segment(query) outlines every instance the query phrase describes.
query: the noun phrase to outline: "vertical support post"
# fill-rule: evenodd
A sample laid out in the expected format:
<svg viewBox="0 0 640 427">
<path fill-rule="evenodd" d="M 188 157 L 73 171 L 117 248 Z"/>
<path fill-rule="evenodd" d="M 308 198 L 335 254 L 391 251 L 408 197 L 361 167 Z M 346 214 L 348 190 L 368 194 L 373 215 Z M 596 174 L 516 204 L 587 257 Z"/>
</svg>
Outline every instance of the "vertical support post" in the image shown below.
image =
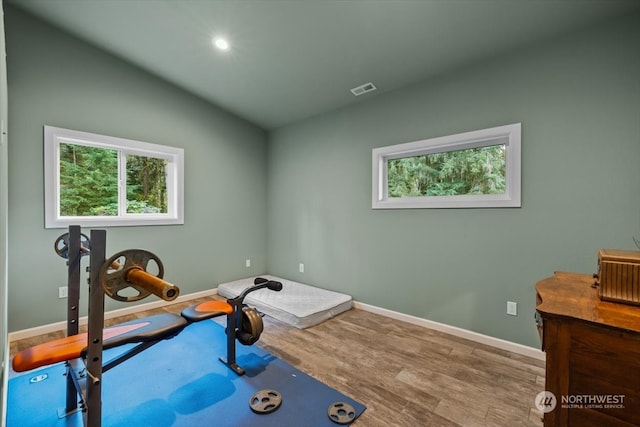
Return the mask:
<svg viewBox="0 0 640 427">
<path fill-rule="evenodd" d="M 239 375 L 244 375 L 245 372 L 243 368 L 238 365 L 236 361 L 236 349 L 235 344 L 236 336 L 236 332 L 240 325 L 242 312 L 242 299 L 245 297 L 232 299 L 227 301 L 233 308 L 233 312 L 227 315 L 227 328 L 226 332 L 227 340 L 227 355 L 226 360 L 223 356 L 218 359 Z"/>
<path fill-rule="evenodd" d="M 90 273 L 88 319 L 87 372 L 87 427 L 100 427 L 102 415 L 101 385 L 102 373 L 103 335 L 104 321 L 104 293 L 101 287 L 99 277 L 100 270 L 106 259 L 106 230 L 91 230 Z"/>
<path fill-rule="evenodd" d="M 79 315 L 78 308 L 80 296 L 80 286 L 81 264 L 82 253 L 81 252 L 81 232 L 80 226 L 74 225 L 70 225 L 68 233 L 68 290 L 67 313 L 67 336 L 76 335 L 79 331 L 78 320 L 79 322 Z"/>
<path fill-rule="evenodd" d="M 72 225 L 68 229 L 68 278 L 67 287 L 68 291 L 67 312 L 67 336 L 77 335 L 79 331 L 79 311 L 78 311 L 80 296 L 81 254 L 81 231 L 80 226 Z M 67 362 L 66 395 L 66 399 L 65 414 L 69 414 L 77 410 L 78 406 L 78 391 L 74 382 L 74 377 L 70 371 L 70 366 Z"/>
</svg>

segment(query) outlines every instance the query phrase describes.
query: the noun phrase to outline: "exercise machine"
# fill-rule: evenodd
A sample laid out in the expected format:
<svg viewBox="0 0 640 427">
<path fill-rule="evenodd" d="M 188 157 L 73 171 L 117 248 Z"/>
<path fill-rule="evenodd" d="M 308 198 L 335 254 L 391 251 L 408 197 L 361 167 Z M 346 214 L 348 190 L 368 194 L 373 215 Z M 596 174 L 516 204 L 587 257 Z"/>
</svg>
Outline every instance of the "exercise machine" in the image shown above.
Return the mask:
<svg viewBox="0 0 640 427">
<path fill-rule="evenodd" d="M 251 345 L 257 342 L 263 330 L 262 316 L 256 310 L 243 304 L 244 298 L 251 292 L 264 288 L 279 291 L 283 288 L 281 283 L 256 277 L 253 286 L 244 291 L 240 296 L 226 301 L 209 301 L 186 308 L 180 315 L 168 313 L 142 318 L 104 329 L 104 295 L 123 302 L 138 301 L 152 294 L 170 302 L 179 296 L 179 288 L 163 279 L 164 268 L 160 259 L 151 252 L 140 249 L 121 251 L 106 260 L 106 232 L 102 230 L 91 230 L 90 238 L 82 233 L 79 226 L 70 226 L 68 232 L 57 239 L 53 246 L 58 255 L 67 259 L 68 277 L 67 337 L 39 345 L 18 353 L 13 359 L 13 370 L 21 372 L 56 363 L 65 362 L 67 372 L 66 407 L 58 412 L 60 419 L 82 410 L 84 425 L 91 427 L 100 427 L 102 418 L 101 401 L 102 374 L 159 342 L 174 337 L 190 324 L 223 315 L 227 315 L 227 355 L 219 359 L 240 376 L 245 372 L 236 362 L 235 340 L 244 345 Z M 90 255 L 88 319 L 87 333 L 79 334 L 79 317 L 81 257 Z M 103 361 L 103 351 L 126 344 L 134 345 L 109 361 Z"/>
<path fill-rule="evenodd" d="M 272 281 L 262 278 L 255 278 L 253 287 L 248 288 L 239 296 L 225 301 L 211 301 L 190 307 L 182 311 L 181 315 L 189 321 L 193 322 L 216 317 L 216 310 L 224 312 L 227 316 L 227 326 L 226 330 L 227 342 L 227 357 L 219 357 L 222 362 L 239 375 L 243 375 L 245 371 L 236 362 L 236 351 L 235 344 L 236 340 L 244 345 L 252 345 L 257 342 L 263 330 L 262 316 L 254 309 L 244 304 L 244 298 L 250 293 L 263 288 L 267 288 L 274 291 L 279 291 L 283 288 L 280 282 Z"/>
</svg>

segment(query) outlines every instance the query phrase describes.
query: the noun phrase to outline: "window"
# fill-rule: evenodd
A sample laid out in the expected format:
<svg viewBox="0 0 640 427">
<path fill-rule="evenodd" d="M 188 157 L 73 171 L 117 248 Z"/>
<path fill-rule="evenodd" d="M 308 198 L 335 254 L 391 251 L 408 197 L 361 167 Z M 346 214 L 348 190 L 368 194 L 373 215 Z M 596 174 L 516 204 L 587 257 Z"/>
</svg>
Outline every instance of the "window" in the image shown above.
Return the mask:
<svg viewBox="0 0 640 427">
<path fill-rule="evenodd" d="M 73 224 L 84 226 L 121 226 L 183 224 L 183 149 L 59 128 L 44 126 L 45 175 L 45 228 L 61 228 Z"/>
<path fill-rule="evenodd" d="M 509 207 L 520 207 L 520 164 L 521 124 L 504 126 L 374 149 L 372 157 L 373 192 L 372 209 L 419 208 Z"/>
</svg>

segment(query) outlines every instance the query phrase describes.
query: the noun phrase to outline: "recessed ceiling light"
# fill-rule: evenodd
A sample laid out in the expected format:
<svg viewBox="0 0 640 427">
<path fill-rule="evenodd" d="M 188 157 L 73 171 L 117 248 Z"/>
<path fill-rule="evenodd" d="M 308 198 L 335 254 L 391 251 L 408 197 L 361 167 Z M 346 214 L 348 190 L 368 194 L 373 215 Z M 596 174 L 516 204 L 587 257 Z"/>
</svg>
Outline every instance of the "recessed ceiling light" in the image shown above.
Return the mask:
<svg viewBox="0 0 640 427">
<path fill-rule="evenodd" d="M 219 37 L 215 37 L 212 41 L 213 41 L 213 43 L 217 48 L 221 50 L 226 51 L 230 48 L 230 46 L 227 40 L 223 38 Z"/>
</svg>

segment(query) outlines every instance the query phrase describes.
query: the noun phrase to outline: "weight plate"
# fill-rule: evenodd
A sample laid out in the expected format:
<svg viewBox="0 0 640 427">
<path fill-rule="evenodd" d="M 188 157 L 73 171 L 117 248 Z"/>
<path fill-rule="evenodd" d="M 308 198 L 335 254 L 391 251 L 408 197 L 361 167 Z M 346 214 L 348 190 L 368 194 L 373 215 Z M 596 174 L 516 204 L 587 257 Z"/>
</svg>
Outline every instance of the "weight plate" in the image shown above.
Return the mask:
<svg viewBox="0 0 640 427">
<path fill-rule="evenodd" d="M 59 256 L 68 260 L 69 233 L 65 233 L 57 238 L 54 244 L 54 250 Z M 80 247 L 81 256 L 88 255 L 90 251 L 90 241 L 88 236 L 83 233 L 80 234 L 81 238 Z"/>
<path fill-rule="evenodd" d="M 160 259 L 154 253 L 141 249 L 129 249 L 117 253 L 107 260 L 100 269 L 99 277 L 100 283 L 106 295 L 118 301 L 129 302 L 137 301 L 145 298 L 152 293 L 143 288 L 127 281 L 126 276 L 129 270 L 133 268 L 138 268 L 149 273 L 149 263 L 155 264 L 158 271 L 154 275 L 162 280 L 164 273 L 164 268 Z"/>
<path fill-rule="evenodd" d="M 278 391 L 270 389 L 265 389 L 257 392 L 252 396 L 249 402 L 250 407 L 252 411 L 258 414 L 268 414 L 273 412 L 279 408 L 282 402 L 282 396 Z"/>
<path fill-rule="evenodd" d="M 255 308 L 243 307 L 242 310 L 241 328 L 238 332 L 238 339 L 241 344 L 246 345 L 252 345 L 258 341 L 263 331 L 263 323 L 262 318 Z"/>
<path fill-rule="evenodd" d="M 354 407 L 344 402 L 336 402 L 329 406 L 328 411 L 328 416 L 333 422 L 337 424 L 344 425 L 349 424 L 355 420 L 356 416 L 356 412 Z"/>
</svg>

